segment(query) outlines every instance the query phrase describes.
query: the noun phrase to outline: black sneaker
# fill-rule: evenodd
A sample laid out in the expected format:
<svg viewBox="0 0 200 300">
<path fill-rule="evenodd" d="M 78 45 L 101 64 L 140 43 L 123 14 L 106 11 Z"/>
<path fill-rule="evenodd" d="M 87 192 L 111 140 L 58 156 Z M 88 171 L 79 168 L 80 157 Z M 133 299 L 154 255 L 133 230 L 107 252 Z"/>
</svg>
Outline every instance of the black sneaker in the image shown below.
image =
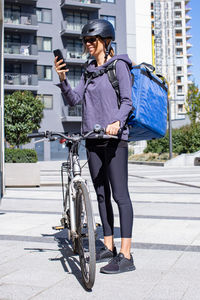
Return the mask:
<svg viewBox="0 0 200 300">
<path fill-rule="evenodd" d="M 117 251 L 115 246 L 113 249 L 113 251 L 109 250 L 107 247 L 108 246 L 105 246 L 99 250 L 96 254 L 96 262 L 104 262 L 108 261 L 114 257 L 117 256 Z"/>
<path fill-rule="evenodd" d="M 123 254 L 121 253 L 120 253 L 115 257 L 105 266 L 100 269 L 101 274 L 102 273 L 109 274 L 115 274 L 125 272 L 132 271 L 136 269 L 134 263 L 132 255 L 130 259 L 125 258 Z"/>
</svg>

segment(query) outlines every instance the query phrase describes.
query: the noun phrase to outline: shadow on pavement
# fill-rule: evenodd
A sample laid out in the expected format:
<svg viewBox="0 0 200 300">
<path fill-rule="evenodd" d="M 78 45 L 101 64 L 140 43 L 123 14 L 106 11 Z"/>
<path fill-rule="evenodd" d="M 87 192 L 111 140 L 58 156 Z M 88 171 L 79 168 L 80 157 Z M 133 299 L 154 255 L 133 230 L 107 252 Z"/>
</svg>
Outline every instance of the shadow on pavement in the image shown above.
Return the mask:
<svg viewBox="0 0 200 300">
<path fill-rule="evenodd" d="M 60 261 L 61 264 L 63 268 L 64 272 L 74 275 L 77 280 L 82 287 L 87 291 L 90 292 L 91 290 L 86 289 L 82 281 L 82 277 L 79 260 L 79 256 L 73 253 L 71 242 L 67 240 L 67 229 L 65 229 L 53 234 L 42 234 L 43 237 L 53 237 L 56 242 L 57 242 L 58 248 L 59 249 L 39 248 L 24 248 L 24 250 L 28 250 L 32 252 L 57 252 L 59 251 L 61 255 L 60 257 L 49 258 L 50 261 Z M 96 248 L 97 250 L 104 246 L 103 241 L 103 231 L 101 226 L 97 227 L 96 234 L 97 234 L 96 243 Z M 120 236 L 120 228 L 115 226 L 114 230 L 115 234 L 115 238 L 119 238 Z"/>
</svg>

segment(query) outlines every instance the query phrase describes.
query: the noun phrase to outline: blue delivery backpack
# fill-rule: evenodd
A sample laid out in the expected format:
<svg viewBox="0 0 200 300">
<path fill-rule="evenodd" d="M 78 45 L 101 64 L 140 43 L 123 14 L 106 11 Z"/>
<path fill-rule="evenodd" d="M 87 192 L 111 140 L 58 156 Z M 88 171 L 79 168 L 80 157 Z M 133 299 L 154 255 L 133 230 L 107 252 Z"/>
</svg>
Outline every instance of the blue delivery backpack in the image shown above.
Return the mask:
<svg viewBox="0 0 200 300">
<path fill-rule="evenodd" d="M 134 141 L 145 140 L 149 140 L 164 137 L 166 132 L 167 124 L 167 115 L 168 93 L 168 87 L 164 79 L 153 73 L 155 67 L 143 63 L 141 65 L 132 67 L 131 72 L 134 82 L 132 86 L 132 96 L 133 106 L 135 109 L 128 118 L 127 122 L 129 126 L 130 133 L 129 134 L 129 140 Z"/>
<path fill-rule="evenodd" d="M 129 125 L 129 141 L 151 140 L 152 139 L 161 138 L 165 136 L 167 125 L 167 118 L 168 88 L 167 84 L 163 78 L 159 75 L 154 74 L 155 69 L 153 66 L 146 63 L 141 63 L 143 64 L 133 66 L 130 71 L 132 76 L 132 98 L 133 108 L 127 119 L 126 126 Z M 119 84 L 118 80 L 116 76 L 116 67 L 117 59 L 110 64 L 106 68 L 96 72 L 89 73 L 85 72 L 85 82 L 89 77 L 91 81 L 91 79 L 101 75 L 107 73 L 109 79 L 117 95 L 118 103 L 119 108 L 120 106 L 120 97 Z"/>
</svg>

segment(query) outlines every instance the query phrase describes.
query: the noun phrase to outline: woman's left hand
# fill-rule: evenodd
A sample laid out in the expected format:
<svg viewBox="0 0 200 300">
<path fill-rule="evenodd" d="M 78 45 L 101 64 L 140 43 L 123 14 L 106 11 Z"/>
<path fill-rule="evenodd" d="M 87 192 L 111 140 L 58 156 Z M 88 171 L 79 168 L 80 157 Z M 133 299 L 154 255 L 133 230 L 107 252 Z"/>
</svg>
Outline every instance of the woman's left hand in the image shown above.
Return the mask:
<svg viewBox="0 0 200 300">
<path fill-rule="evenodd" d="M 113 123 L 108 125 L 106 129 L 106 134 L 113 135 L 117 135 L 120 128 L 120 121 L 117 121 Z"/>
</svg>

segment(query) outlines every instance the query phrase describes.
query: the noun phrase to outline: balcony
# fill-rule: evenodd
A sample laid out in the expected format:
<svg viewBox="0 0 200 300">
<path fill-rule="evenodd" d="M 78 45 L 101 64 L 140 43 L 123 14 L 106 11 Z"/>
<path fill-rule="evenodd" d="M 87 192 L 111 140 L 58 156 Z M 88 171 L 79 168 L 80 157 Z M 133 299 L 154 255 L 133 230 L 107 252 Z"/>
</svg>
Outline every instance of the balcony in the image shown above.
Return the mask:
<svg viewBox="0 0 200 300">
<path fill-rule="evenodd" d="M 186 31 L 190 30 L 192 27 L 191 25 L 186 25 Z"/>
<path fill-rule="evenodd" d="M 37 31 L 38 29 L 37 16 L 34 14 L 18 13 L 20 12 L 5 11 L 4 22 L 4 27 L 7 29 L 11 29 L 24 31 L 28 31 L 32 30 L 33 31 Z"/>
<path fill-rule="evenodd" d="M 62 36 L 72 36 L 79 37 L 81 34 L 82 26 L 83 28 L 84 24 L 77 23 L 73 23 L 66 21 L 68 20 L 63 20 L 61 23 L 61 32 L 60 32 Z"/>
<path fill-rule="evenodd" d="M 176 10 L 181 10 L 181 4 L 179 5 L 175 5 L 174 8 Z"/>
<path fill-rule="evenodd" d="M 191 48 L 192 46 L 192 44 L 188 42 L 186 44 L 187 49 Z"/>
<path fill-rule="evenodd" d="M 62 111 L 62 122 L 81 122 L 82 120 L 82 105 L 77 105 L 73 107 L 68 106 L 64 106 L 63 104 Z"/>
<path fill-rule="evenodd" d="M 66 54 L 66 62 L 69 64 L 76 64 L 81 65 L 79 64 L 84 64 L 86 60 L 86 55 L 83 55 L 83 53 L 78 51 L 67 51 Z"/>
<path fill-rule="evenodd" d="M 175 19 L 182 19 L 182 15 L 180 14 L 175 14 Z"/>
<path fill-rule="evenodd" d="M 191 20 L 193 18 L 191 16 L 187 15 L 185 16 L 186 22 L 187 22 Z"/>
<path fill-rule="evenodd" d="M 187 53 L 187 57 L 192 57 L 193 56 L 192 53 Z"/>
<path fill-rule="evenodd" d="M 17 59 L 28 61 L 36 61 L 38 58 L 38 52 L 37 45 L 35 44 L 23 44 L 6 42 L 4 44 L 4 58 L 7 59 Z"/>
<path fill-rule="evenodd" d="M 187 33 L 186 36 L 186 40 L 190 39 L 191 37 L 192 39 L 192 35 Z"/>
<path fill-rule="evenodd" d="M 36 4 L 38 0 L 16 0 L 18 1 L 14 0 L 10 0 L 10 2 L 12 2 L 16 3 L 17 1 L 17 4 L 23 4 L 36 5 Z"/>
<path fill-rule="evenodd" d="M 187 5 L 185 8 L 185 11 L 188 12 L 192 10 L 192 8 L 191 7 Z"/>
<path fill-rule="evenodd" d="M 176 56 L 183 56 L 183 51 L 176 51 Z"/>
<path fill-rule="evenodd" d="M 61 0 L 61 8 L 74 9 L 92 11 L 97 10 L 101 8 L 101 1 L 99 0 Z"/>
<path fill-rule="evenodd" d="M 178 34 L 176 31 L 175 36 L 178 37 L 182 37 L 182 32 L 178 32 Z"/>
<path fill-rule="evenodd" d="M 192 66 L 192 63 L 189 59 L 187 62 L 187 66 L 189 67 Z"/>
<path fill-rule="evenodd" d="M 5 90 L 37 90 L 38 88 L 38 75 L 36 74 L 29 74 L 11 73 L 5 73 L 4 76 L 4 84 Z"/>
</svg>

